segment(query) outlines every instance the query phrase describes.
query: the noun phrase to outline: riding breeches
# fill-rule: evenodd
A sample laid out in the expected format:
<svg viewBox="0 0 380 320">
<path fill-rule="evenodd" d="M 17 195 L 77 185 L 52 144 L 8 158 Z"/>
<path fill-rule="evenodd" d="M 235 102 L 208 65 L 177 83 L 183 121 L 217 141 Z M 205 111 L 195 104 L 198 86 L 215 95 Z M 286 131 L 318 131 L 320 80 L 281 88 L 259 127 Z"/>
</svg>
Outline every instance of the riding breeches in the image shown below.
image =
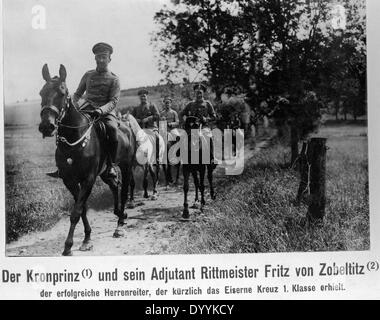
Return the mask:
<svg viewBox="0 0 380 320">
<path fill-rule="evenodd" d="M 108 114 L 103 117 L 102 120 L 105 125 L 108 138 L 108 149 L 111 163 L 115 164 L 116 162 L 117 153 L 118 145 L 118 139 L 117 134 L 118 126 L 117 119 L 112 115 Z"/>
</svg>

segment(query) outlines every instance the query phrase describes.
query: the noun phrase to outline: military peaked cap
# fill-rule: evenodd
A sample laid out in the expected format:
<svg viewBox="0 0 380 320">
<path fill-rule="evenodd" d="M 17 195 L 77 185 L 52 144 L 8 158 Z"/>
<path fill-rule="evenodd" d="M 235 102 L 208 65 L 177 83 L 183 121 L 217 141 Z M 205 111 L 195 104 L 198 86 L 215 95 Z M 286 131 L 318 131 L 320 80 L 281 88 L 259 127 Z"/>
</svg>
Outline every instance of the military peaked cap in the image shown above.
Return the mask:
<svg viewBox="0 0 380 320">
<path fill-rule="evenodd" d="M 193 86 L 193 89 L 194 91 L 199 90 L 203 90 L 201 91 L 206 92 L 207 89 L 206 86 L 205 86 L 202 84 L 197 84 Z"/>
<path fill-rule="evenodd" d="M 100 54 L 104 54 L 108 53 L 111 54 L 113 53 L 113 49 L 112 46 L 106 43 L 101 42 L 96 44 L 95 44 L 92 49 L 93 53 L 96 55 Z"/>
<path fill-rule="evenodd" d="M 163 101 L 167 101 L 168 100 L 172 102 L 174 100 L 169 96 L 164 96 Z"/>
<path fill-rule="evenodd" d="M 149 94 L 148 90 L 144 89 L 140 89 L 137 94 L 140 96 L 141 95 L 145 95 L 143 94 L 148 95 Z"/>
</svg>

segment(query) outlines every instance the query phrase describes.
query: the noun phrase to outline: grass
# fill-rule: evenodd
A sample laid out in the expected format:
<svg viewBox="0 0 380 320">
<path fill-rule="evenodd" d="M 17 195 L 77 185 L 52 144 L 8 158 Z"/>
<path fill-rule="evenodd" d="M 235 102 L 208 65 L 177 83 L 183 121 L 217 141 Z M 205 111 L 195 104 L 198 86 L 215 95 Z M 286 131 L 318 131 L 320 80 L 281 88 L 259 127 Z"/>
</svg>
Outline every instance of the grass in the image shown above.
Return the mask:
<svg viewBox="0 0 380 320">
<path fill-rule="evenodd" d="M 293 205 L 299 182 L 298 173 L 291 169 L 284 169 L 285 159 L 289 159 L 289 149 L 278 144 L 260 153 L 247 165 L 242 176 L 224 178 L 218 183 L 219 195 L 218 199 L 208 207 L 203 218 L 199 217 L 198 222 L 186 226 L 180 238 L 174 241 L 174 251 L 180 253 L 235 253 L 313 251 L 369 250 L 369 227 L 367 143 L 365 126 L 355 126 L 336 125 L 323 127 L 320 133 L 328 138 L 327 169 L 327 198 L 326 213 L 323 225 L 312 228 L 306 221 L 307 204 L 303 204 L 299 206 Z"/>
</svg>

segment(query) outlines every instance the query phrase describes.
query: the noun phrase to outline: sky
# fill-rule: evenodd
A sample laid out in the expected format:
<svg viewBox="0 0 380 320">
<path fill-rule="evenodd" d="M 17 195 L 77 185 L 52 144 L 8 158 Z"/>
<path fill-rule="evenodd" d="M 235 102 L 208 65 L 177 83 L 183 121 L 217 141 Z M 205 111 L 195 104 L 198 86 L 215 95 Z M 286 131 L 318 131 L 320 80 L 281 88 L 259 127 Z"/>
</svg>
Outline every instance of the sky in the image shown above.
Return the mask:
<svg viewBox="0 0 380 320">
<path fill-rule="evenodd" d="M 3 0 L 4 98 L 6 103 L 11 103 L 19 100 L 40 98 L 38 94 L 44 83 L 41 74 L 42 67 L 44 63 L 48 64 L 51 76 L 58 75 L 59 65 L 64 64 L 67 71 L 67 84 L 71 94 L 75 91 L 83 74 L 87 71 L 96 68 L 94 56 L 91 50 L 94 44 L 100 42 L 106 42 L 112 45 L 114 49 L 109 69 L 119 76 L 122 89 L 148 85 L 155 85 L 163 76 L 158 70 L 153 48 L 150 44 L 150 34 L 155 28 L 153 17 L 156 12 L 169 2 L 168 0 L 16 0 Z M 36 29 L 32 28 L 32 22 L 36 22 L 37 12 L 32 10 L 37 5 L 44 6 L 46 14 L 46 29 Z"/>
</svg>

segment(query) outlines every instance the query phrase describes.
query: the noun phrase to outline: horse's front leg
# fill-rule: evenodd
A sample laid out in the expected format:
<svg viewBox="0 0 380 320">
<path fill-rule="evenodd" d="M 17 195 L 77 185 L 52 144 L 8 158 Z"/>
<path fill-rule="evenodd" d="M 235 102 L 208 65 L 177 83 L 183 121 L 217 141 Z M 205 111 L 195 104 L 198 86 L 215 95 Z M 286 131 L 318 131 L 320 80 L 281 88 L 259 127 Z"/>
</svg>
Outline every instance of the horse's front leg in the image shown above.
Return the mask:
<svg viewBox="0 0 380 320">
<path fill-rule="evenodd" d="M 130 172 L 129 165 L 124 163 L 121 167 L 120 165 L 122 177 L 121 192 L 121 207 L 120 214 L 124 220 L 128 217 L 127 213 L 125 213 L 125 205 L 128 199 L 128 191 L 130 183 Z"/>
<path fill-rule="evenodd" d="M 118 218 L 118 225 L 113 235 L 115 237 L 120 237 L 124 236 L 124 232 L 121 227 L 124 225 L 124 213 L 122 209 L 122 189 L 123 179 L 119 167 L 117 168 L 118 172 L 118 178 L 116 181 L 112 180 L 109 179 L 106 173 L 102 174 L 101 177 L 104 182 L 108 184 L 110 188 L 113 195 L 114 201 L 114 213 Z"/>
<path fill-rule="evenodd" d="M 183 183 L 184 197 L 184 207 L 183 211 L 182 218 L 187 219 L 189 218 L 188 199 L 187 199 L 189 188 L 189 179 L 190 173 L 189 169 L 185 164 L 183 167 L 184 185 Z"/>
<path fill-rule="evenodd" d="M 148 189 L 148 177 L 149 165 L 150 164 L 146 163 L 143 168 L 144 168 L 143 185 L 144 193 L 143 197 L 146 198 L 148 198 L 149 197 L 147 189 Z"/>
<path fill-rule="evenodd" d="M 65 247 L 63 253 L 64 256 L 69 256 L 73 254 L 71 250 L 73 243 L 73 239 L 75 228 L 77 224 L 85 209 L 85 205 L 88 198 L 92 190 L 93 186 L 95 182 L 96 176 L 90 174 L 88 178 L 84 181 L 80 183 L 80 187 L 76 201 L 70 217 L 70 227 L 69 232 L 67 238 L 65 242 Z M 91 233 L 91 229 L 87 220 L 87 217 L 84 218 L 85 233 L 87 233 L 87 238 L 89 239 Z"/>
<path fill-rule="evenodd" d="M 93 246 L 91 239 L 91 229 L 87 216 L 87 204 L 85 203 L 83 207 L 82 215 L 81 216 L 84 227 L 85 237 L 79 249 L 81 251 L 87 251 L 92 250 Z"/>
<path fill-rule="evenodd" d="M 207 166 L 207 174 L 209 185 L 210 191 L 210 195 L 212 200 L 216 200 L 214 199 L 216 198 L 213 184 L 213 176 L 214 164 L 213 166 L 212 164 Z"/>
<path fill-rule="evenodd" d="M 192 206 L 192 208 L 197 209 L 199 208 L 199 182 L 197 170 L 192 170 L 192 174 L 194 182 L 195 188 L 195 197 L 194 202 Z"/>
<path fill-rule="evenodd" d="M 155 169 L 156 182 L 156 186 L 160 184 L 159 182 L 160 174 L 160 165 L 158 161 L 157 160 L 155 167 L 156 171 Z"/>
<path fill-rule="evenodd" d="M 156 188 L 157 184 L 158 177 L 157 176 L 153 168 L 153 165 L 150 164 L 149 167 L 149 171 L 152 179 L 153 189 L 153 194 L 151 198 L 153 200 L 157 200 L 157 197 L 158 193 Z"/>
<path fill-rule="evenodd" d="M 199 187 L 201 195 L 201 211 L 203 207 L 206 204 L 205 199 L 205 190 L 204 181 L 206 166 L 204 165 L 199 165 L 201 166 L 200 171 L 200 176 Z"/>
<path fill-rule="evenodd" d="M 179 180 L 180 168 L 181 165 L 180 162 L 177 164 L 176 165 L 177 170 L 176 173 L 176 178 L 174 184 L 177 185 Z"/>
<path fill-rule="evenodd" d="M 172 182 L 173 184 L 173 181 L 171 173 L 171 167 L 173 167 L 169 164 L 165 164 L 161 165 L 163 166 L 164 175 L 165 175 L 166 188 L 168 188 L 168 187 Z"/>
<path fill-rule="evenodd" d="M 131 167 L 130 170 L 130 197 L 128 205 L 128 208 L 133 208 L 135 207 L 134 200 L 134 191 L 135 185 L 134 174 L 133 167 Z"/>
</svg>

